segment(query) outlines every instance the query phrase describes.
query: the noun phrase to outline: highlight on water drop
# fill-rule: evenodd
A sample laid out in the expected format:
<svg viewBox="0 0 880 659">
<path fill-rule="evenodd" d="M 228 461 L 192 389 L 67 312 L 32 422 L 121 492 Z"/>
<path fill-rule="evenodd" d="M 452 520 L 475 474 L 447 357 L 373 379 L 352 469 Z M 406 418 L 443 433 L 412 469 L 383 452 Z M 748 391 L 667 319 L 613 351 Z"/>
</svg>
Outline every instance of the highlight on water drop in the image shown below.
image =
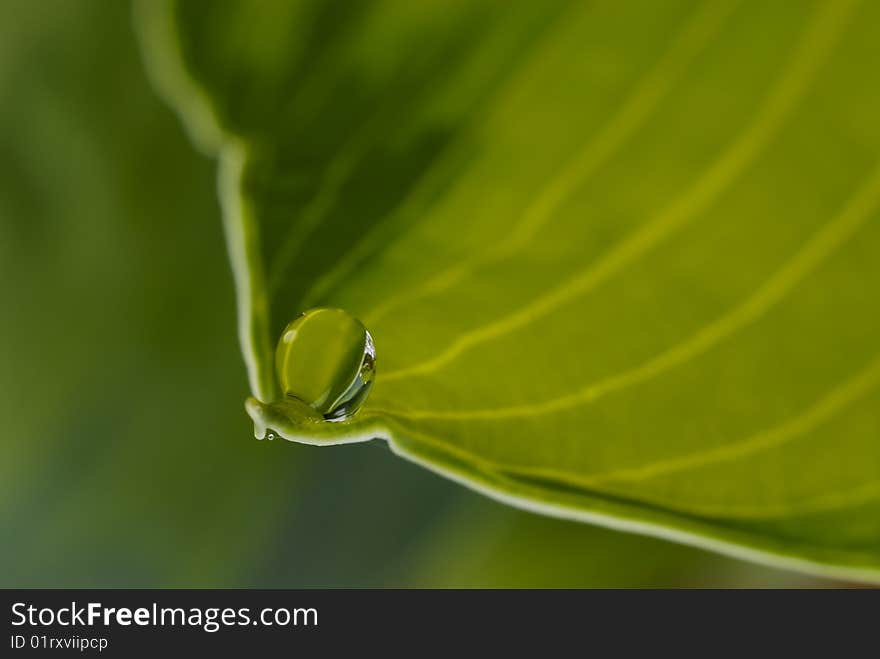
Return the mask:
<svg viewBox="0 0 880 659">
<path fill-rule="evenodd" d="M 327 421 L 341 421 L 351 417 L 363 405 L 373 384 L 376 356 L 372 337 L 361 322 L 345 310 L 330 308 L 318 308 L 307 311 L 287 325 L 282 332 L 277 346 L 275 362 L 278 382 L 283 395 L 288 402 L 305 404 Z"/>
</svg>

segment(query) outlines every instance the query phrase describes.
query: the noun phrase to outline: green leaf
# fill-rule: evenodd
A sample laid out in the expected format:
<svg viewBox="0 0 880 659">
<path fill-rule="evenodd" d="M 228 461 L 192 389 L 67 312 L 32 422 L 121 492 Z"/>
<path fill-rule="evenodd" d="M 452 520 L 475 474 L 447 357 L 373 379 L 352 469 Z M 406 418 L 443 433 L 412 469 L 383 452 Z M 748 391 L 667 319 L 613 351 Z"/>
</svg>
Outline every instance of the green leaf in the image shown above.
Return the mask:
<svg viewBox="0 0 880 659">
<path fill-rule="evenodd" d="M 396 453 L 498 499 L 533 511 L 664 537 L 760 561 L 826 574 L 880 582 L 880 321 L 875 292 L 880 284 L 880 86 L 871 84 L 880 52 L 880 4 L 867 2 L 767 3 L 750 2 L 412 3 L 384 0 L 368 3 L 143 2 L 138 21 L 154 81 L 184 117 L 194 141 L 219 157 L 224 221 L 238 290 L 240 335 L 254 397 L 247 406 L 261 438 L 267 427 L 292 440 L 323 445 L 385 438 Z M 362 320 L 376 341 L 377 374 L 371 398 L 352 420 L 340 423 L 295 423 L 278 405 L 272 353 L 284 325 L 314 305 L 344 308 Z"/>
</svg>

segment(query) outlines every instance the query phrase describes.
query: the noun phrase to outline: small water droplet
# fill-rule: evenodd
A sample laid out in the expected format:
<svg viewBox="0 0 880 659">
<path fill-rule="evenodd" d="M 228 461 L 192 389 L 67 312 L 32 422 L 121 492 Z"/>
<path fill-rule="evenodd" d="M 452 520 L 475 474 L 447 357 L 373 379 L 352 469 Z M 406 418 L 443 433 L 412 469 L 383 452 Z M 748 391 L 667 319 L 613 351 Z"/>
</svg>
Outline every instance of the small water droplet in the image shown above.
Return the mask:
<svg viewBox="0 0 880 659">
<path fill-rule="evenodd" d="M 372 386 L 375 372 L 375 350 L 371 336 L 362 323 L 346 311 L 339 309 L 320 308 L 307 311 L 284 328 L 276 350 L 276 372 L 282 392 L 288 400 L 301 401 L 313 409 L 326 420 L 341 421 L 354 415 L 364 402 Z"/>
<path fill-rule="evenodd" d="M 275 436 L 274 432 L 269 432 L 267 435 L 267 439 L 270 441 L 274 440 L 276 436 Z"/>
</svg>

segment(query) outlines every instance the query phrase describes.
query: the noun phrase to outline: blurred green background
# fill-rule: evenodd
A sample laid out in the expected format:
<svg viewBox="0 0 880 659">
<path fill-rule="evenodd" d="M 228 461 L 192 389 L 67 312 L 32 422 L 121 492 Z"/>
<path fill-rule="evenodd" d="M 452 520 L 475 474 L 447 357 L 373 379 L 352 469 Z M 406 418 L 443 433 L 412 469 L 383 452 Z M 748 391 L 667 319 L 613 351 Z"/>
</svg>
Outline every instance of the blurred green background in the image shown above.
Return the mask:
<svg viewBox="0 0 880 659">
<path fill-rule="evenodd" d="M 2 362 L 0 381 L 3 429 L 0 459 L 0 525 L 4 587 L 207 587 L 426 586 L 437 587 L 820 586 L 828 583 L 762 568 L 667 543 L 534 516 L 501 506 L 392 456 L 383 443 L 329 448 L 253 441 L 251 424 L 242 407 L 248 388 L 236 338 L 233 290 L 215 195 L 214 164 L 193 149 L 174 114 L 158 100 L 144 76 L 127 3 L 108 0 L 1 0 L 0 9 L 0 267 Z"/>
</svg>

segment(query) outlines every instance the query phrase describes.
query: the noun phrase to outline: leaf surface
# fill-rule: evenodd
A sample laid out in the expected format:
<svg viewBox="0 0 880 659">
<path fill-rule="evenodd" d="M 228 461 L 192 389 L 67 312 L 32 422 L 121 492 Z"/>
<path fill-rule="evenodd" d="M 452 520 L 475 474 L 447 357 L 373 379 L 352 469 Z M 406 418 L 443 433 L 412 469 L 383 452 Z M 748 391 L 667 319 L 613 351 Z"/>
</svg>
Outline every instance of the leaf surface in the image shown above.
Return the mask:
<svg viewBox="0 0 880 659">
<path fill-rule="evenodd" d="M 880 581 L 880 317 L 875 299 L 880 281 L 880 86 L 872 84 L 880 56 L 880 4 L 866 2 L 768 3 L 730 1 L 649 3 L 382 2 L 368 3 L 143 3 L 138 20 L 156 84 L 181 112 L 196 142 L 220 158 L 220 197 L 238 291 L 240 333 L 254 397 L 247 404 L 259 437 L 268 429 L 292 440 L 326 445 L 384 437 L 396 453 L 501 500 L 535 511 L 665 537 L 765 562 L 851 578 Z M 282 326 L 314 305 L 345 308 L 364 321 L 376 343 L 378 369 L 372 396 L 358 416 L 345 423 L 300 424 L 278 407 L 272 354 Z"/>
</svg>

